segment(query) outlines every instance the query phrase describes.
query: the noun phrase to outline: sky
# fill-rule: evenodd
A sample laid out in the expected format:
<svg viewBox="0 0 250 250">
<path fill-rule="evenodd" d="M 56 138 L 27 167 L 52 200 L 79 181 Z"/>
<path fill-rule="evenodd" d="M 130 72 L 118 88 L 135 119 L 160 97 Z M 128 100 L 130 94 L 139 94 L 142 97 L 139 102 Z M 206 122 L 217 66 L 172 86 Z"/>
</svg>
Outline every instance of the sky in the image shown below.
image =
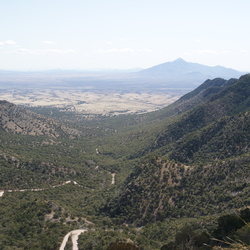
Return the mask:
<svg viewBox="0 0 250 250">
<path fill-rule="evenodd" d="M 250 0 L 244 0 L 98 0 L 0 0 L 0 69 L 7 70 L 85 69 L 89 70 L 104 69 L 119 69 L 148 68 L 166 62 L 181 58 L 189 62 L 194 62 L 212 66 L 219 65 L 243 71 L 250 71 Z"/>
</svg>

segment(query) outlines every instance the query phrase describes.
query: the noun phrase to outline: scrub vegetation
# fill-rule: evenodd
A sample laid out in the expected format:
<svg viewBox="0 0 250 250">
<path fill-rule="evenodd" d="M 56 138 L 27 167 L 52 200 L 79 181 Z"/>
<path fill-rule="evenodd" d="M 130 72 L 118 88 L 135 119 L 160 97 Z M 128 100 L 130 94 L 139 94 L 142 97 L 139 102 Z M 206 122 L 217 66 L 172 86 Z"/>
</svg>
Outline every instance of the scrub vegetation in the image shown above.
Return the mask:
<svg viewBox="0 0 250 250">
<path fill-rule="evenodd" d="M 245 75 L 237 79 L 224 80 L 219 78 L 208 80 L 192 92 L 188 93 L 172 104 L 157 111 L 140 114 L 131 114 L 108 117 L 100 115 L 92 119 L 80 118 L 75 112 L 62 112 L 55 108 L 36 109 L 40 114 L 30 111 L 5 101 L 0 101 L 0 249 L 59 249 L 64 236 L 73 229 L 88 229 L 79 238 L 78 243 L 79 249 L 169 249 L 219 249 L 224 248 L 249 249 L 250 227 L 250 194 L 250 154 L 250 75 Z M 65 249 L 72 249 L 69 241 Z M 47 118 L 51 110 L 54 115 Z"/>
</svg>

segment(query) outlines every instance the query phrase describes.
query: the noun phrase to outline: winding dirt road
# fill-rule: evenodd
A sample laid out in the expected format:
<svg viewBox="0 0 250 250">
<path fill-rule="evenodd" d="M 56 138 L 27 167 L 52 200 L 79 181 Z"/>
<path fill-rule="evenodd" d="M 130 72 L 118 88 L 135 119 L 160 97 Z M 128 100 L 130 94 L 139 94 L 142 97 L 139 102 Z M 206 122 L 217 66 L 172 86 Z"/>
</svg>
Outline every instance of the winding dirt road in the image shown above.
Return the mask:
<svg viewBox="0 0 250 250">
<path fill-rule="evenodd" d="M 78 238 L 80 234 L 85 232 L 89 230 L 85 229 L 77 229 L 79 230 L 74 230 L 65 235 L 65 236 L 59 250 L 64 250 L 69 238 L 70 237 L 71 237 L 72 243 L 72 250 L 78 250 Z M 4 192 L 18 192 L 35 191 L 40 191 L 45 190 L 50 188 L 44 188 L 42 189 L 24 189 L 6 190 L 1 190 L 0 192 L 0 196 L 1 198 L 4 194 Z M 72 183 L 75 185 L 81 186 L 76 181 L 72 181 L 70 180 L 58 185 L 52 186 L 52 188 L 54 188 L 66 185 Z M 90 222 L 89 222 L 90 224 L 92 223 Z"/>
<path fill-rule="evenodd" d="M 77 229 L 79 230 L 74 230 L 65 235 L 65 236 L 63 240 L 59 250 L 64 250 L 67 243 L 69 239 L 69 237 L 71 237 L 72 243 L 73 247 L 72 245 L 72 250 L 78 250 L 78 238 L 80 234 L 85 232 L 88 230 L 86 229 Z"/>
<path fill-rule="evenodd" d="M 47 187 L 49 188 L 42 188 L 26 189 L 22 189 L 6 190 L 1 190 L 0 193 L 0 197 L 2 197 L 3 196 L 5 192 L 21 192 L 32 191 L 34 192 L 46 190 L 50 188 L 51 188 L 51 187 Z M 52 187 L 52 188 L 61 187 L 62 186 L 72 183 L 75 185 L 82 186 L 75 181 L 70 180 L 68 181 L 67 181 L 61 184 L 53 186 Z"/>
</svg>

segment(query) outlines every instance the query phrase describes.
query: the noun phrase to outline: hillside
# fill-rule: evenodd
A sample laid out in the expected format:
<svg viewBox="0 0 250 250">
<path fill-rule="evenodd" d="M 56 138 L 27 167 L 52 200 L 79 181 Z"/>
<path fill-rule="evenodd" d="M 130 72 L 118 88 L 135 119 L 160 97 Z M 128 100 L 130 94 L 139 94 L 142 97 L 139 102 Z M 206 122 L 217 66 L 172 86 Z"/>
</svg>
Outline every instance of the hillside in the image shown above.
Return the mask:
<svg viewBox="0 0 250 250">
<path fill-rule="evenodd" d="M 172 118 L 167 116 L 164 130 L 160 132 L 153 143 L 143 152 L 160 155 L 146 158 L 145 163 L 139 166 L 127 179 L 120 191 L 103 210 L 118 220 L 130 223 L 142 224 L 162 219 L 183 216 L 191 217 L 211 214 L 250 205 L 248 197 L 249 190 L 250 160 L 249 138 L 250 130 L 250 117 L 249 113 L 250 105 L 250 75 L 244 75 L 238 80 L 227 80 L 218 79 L 207 81 L 197 89 L 183 97 L 172 105 Z M 167 115 L 170 109 L 165 108 Z M 185 111 L 180 112 L 180 108 Z"/>
<path fill-rule="evenodd" d="M 197 164 L 193 166 L 185 165 L 168 160 L 161 157 L 153 157 L 140 166 L 129 176 L 124 184 L 120 193 L 110 202 L 105 206 L 104 211 L 108 212 L 118 223 L 133 223 L 136 225 L 141 225 L 158 220 L 162 221 L 166 219 L 185 217 L 193 217 L 210 215 L 244 207 L 250 205 L 250 201 L 248 195 L 250 191 L 249 182 L 250 166 L 249 168 L 250 154 L 243 157 L 233 158 L 226 161 L 215 161 L 209 164 Z"/>
<path fill-rule="evenodd" d="M 245 75 L 237 79 L 233 78 L 228 80 L 218 78 L 207 80 L 197 88 L 170 105 L 158 111 L 137 115 L 124 115 L 87 121 L 69 125 L 59 122 L 60 112 L 55 113 L 57 120 L 27 110 L 5 101 L 0 101 L 0 169 L 0 202 L 1 206 L 0 221 L 0 248 L 5 250 L 12 249 L 59 249 L 64 236 L 73 230 L 86 230 L 79 238 L 79 249 L 112 249 L 117 246 L 130 246 L 136 249 L 148 249 L 152 250 L 167 249 L 206 249 L 203 244 L 216 245 L 212 238 L 230 237 L 248 244 L 249 235 L 247 227 L 234 213 L 240 214 L 246 223 L 250 220 L 250 214 L 246 207 L 250 206 L 249 194 L 250 190 L 250 151 L 249 146 L 250 136 L 250 75 Z M 69 241 L 65 249 L 70 249 L 72 245 Z M 68 119 L 74 121 L 75 117 L 69 115 Z M 48 114 L 47 109 L 40 112 Z"/>
<path fill-rule="evenodd" d="M 76 129 L 71 128 L 63 125 L 50 118 L 37 114 L 21 107 L 13 104 L 6 101 L 0 101 L 0 127 L 7 132 L 14 134 L 41 136 L 41 135 L 56 138 L 63 135 L 72 136 L 78 136 L 82 133 Z"/>
<path fill-rule="evenodd" d="M 165 124 L 166 124 L 165 128 L 158 136 L 152 147 L 155 149 L 161 148 L 173 143 L 172 147 L 174 150 L 188 141 L 194 140 L 192 144 L 196 144 L 199 140 L 204 146 L 211 139 L 221 138 L 220 141 L 225 141 L 225 138 L 235 140 L 237 140 L 234 134 L 242 133 L 242 140 L 244 136 L 247 142 L 247 137 L 249 113 L 250 75 L 244 75 L 239 80 L 233 79 L 228 81 L 221 79 L 210 80 L 206 81 L 196 89 L 182 97 L 177 102 L 162 110 L 161 119 L 164 124 L 164 114 L 166 117 Z M 224 131 L 226 133 L 223 140 L 222 135 Z M 199 145 L 193 145 L 201 149 L 201 144 Z M 189 144 L 187 147 L 194 151 L 194 148 L 191 149 Z M 239 140 L 235 142 L 238 147 Z M 170 116 L 173 119 L 169 122 Z"/>
<path fill-rule="evenodd" d="M 225 80 L 220 78 L 206 81 L 193 91 L 185 95 L 172 104 L 158 111 L 136 116 L 127 116 L 113 119 L 113 125 L 117 124 L 116 129 L 122 131 L 107 138 L 106 144 L 99 147 L 102 153 L 115 155 L 120 158 L 121 152 L 125 156 L 136 158 L 147 154 L 156 150 L 157 153 L 167 155 L 173 159 L 183 162 L 187 162 L 195 160 L 190 155 L 195 154 L 197 150 L 206 150 L 206 154 L 210 154 L 210 157 L 218 157 L 218 146 L 214 145 L 207 146 L 208 143 L 212 143 L 219 137 L 218 145 L 224 145 L 223 149 L 225 154 L 230 152 L 234 154 L 245 149 L 249 137 L 246 132 L 240 137 L 245 138 L 239 148 L 236 135 L 248 129 L 248 122 L 249 116 L 247 112 L 249 109 L 248 99 L 249 85 L 244 83 L 249 81 L 249 75 L 245 75 L 238 80 L 236 79 Z M 226 148 L 226 144 L 230 143 L 234 141 L 238 148 L 235 152 L 233 146 Z M 203 151 L 200 151 L 200 160 L 202 160 Z M 113 145 L 109 145 L 107 141 L 114 141 Z M 115 146 L 115 139 L 121 142 Z M 213 150 L 217 150 L 214 152 L 217 156 L 213 156 Z M 223 136 L 227 138 L 228 142 L 223 139 Z M 212 152 L 208 153 L 209 149 Z"/>
<path fill-rule="evenodd" d="M 237 78 L 232 78 L 227 80 L 220 78 L 216 78 L 211 80 L 209 79 L 207 80 L 192 91 L 182 96 L 178 100 L 171 104 L 157 111 L 147 113 L 135 116 L 116 117 L 113 122 L 114 125 L 116 121 L 122 121 L 127 124 L 124 126 L 129 126 L 129 128 L 134 125 L 139 124 L 147 125 L 148 124 L 156 124 L 160 122 L 168 121 L 172 118 L 193 108 L 198 105 L 207 101 L 209 101 L 209 98 L 220 91 L 225 87 L 237 82 Z M 107 120 L 112 122 L 112 119 Z M 123 124 L 118 124 L 121 126 Z"/>
</svg>

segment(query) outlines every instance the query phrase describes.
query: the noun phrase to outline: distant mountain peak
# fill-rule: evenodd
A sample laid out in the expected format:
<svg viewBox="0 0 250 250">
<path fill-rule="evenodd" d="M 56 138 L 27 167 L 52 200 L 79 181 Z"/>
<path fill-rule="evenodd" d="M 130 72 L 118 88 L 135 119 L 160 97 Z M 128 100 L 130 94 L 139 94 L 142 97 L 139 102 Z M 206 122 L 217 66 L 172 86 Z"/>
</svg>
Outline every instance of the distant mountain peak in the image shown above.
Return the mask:
<svg viewBox="0 0 250 250">
<path fill-rule="evenodd" d="M 234 78 L 239 78 L 243 73 L 232 69 L 221 66 L 214 66 L 214 67 L 203 65 L 198 63 L 188 62 L 181 58 L 177 58 L 177 59 L 173 61 L 160 64 L 144 70 L 138 72 L 137 75 L 153 79 L 160 79 L 165 82 L 184 82 L 188 86 L 195 85 L 195 84 L 203 82 L 208 79 L 212 79 L 218 77 L 227 79 Z"/>
<path fill-rule="evenodd" d="M 182 63 L 184 62 L 187 63 L 185 60 L 180 57 L 181 58 L 178 58 L 172 62 L 175 63 L 173 62 Z"/>
</svg>

